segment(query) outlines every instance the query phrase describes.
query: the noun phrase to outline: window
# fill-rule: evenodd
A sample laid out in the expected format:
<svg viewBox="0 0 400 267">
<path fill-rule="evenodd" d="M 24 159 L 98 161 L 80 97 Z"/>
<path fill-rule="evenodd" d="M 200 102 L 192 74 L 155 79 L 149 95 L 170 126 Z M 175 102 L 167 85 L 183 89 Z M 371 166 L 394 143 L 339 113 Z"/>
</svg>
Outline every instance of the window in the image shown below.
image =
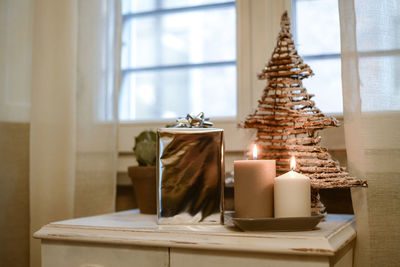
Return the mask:
<svg viewBox="0 0 400 267">
<path fill-rule="evenodd" d="M 293 31 L 295 35 L 295 41 L 298 52 L 315 73 L 315 75 L 303 81 L 304 86 L 306 87 L 309 93 L 315 94 L 314 100 L 317 106 L 322 112 L 327 113 L 342 114 L 343 110 L 341 73 L 340 42 L 340 27 L 338 5 L 338 0 L 293 0 L 292 13 L 293 11 Z"/>
<path fill-rule="evenodd" d="M 313 69 L 316 75 L 304 80 L 305 85 L 310 92 L 314 92 L 316 104 L 324 113 L 341 113 L 342 107 L 340 60 L 340 32 L 338 11 L 332 15 L 332 11 L 310 10 L 299 5 L 310 3 L 333 3 L 332 0 L 293 0 L 277 1 L 239 0 L 235 2 L 224 0 L 163 0 L 135 1 L 123 0 L 124 31 L 123 35 L 122 68 L 123 72 L 120 102 L 119 150 L 125 152 L 132 151 L 131 138 L 146 129 L 155 129 L 175 121 L 176 117 L 183 116 L 190 112 L 203 111 L 215 123 L 215 127 L 224 128 L 227 156 L 231 153 L 240 153 L 252 140 L 251 132 L 237 129 L 237 124 L 255 109 L 266 81 L 259 81 L 256 76 L 269 58 L 276 44 L 276 40 L 281 14 L 286 10 L 290 12 L 294 32 L 297 36 L 296 47 L 305 60 Z M 319 44 L 320 48 L 309 51 L 305 50 L 326 37 L 325 28 L 310 38 L 304 36 L 316 24 L 314 20 L 308 21 L 311 12 L 326 12 L 322 19 L 334 16 L 336 23 L 334 37 L 328 37 L 336 43 L 329 46 Z M 194 35 L 203 36 L 208 33 L 208 40 L 193 41 L 188 29 L 194 22 L 184 23 L 179 19 L 175 30 L 170 34 L 166 25 L 167 18 L 173 18 L 191 13 L 190 18 L 206 16 L 199 24 Z M 341 138 L 327 138 L 323 140 L 336 140 L 326 145 L 331 149 L 340 149 L 344 147 L 344 139 L 340 129 L 333 128 L 328 131 L 332 136 Z M 173 44 L 183 43 L 182 50 L 176 51 L 170 40 L 178 41 Z M 214 15 L 211 30 L 204 26 Z M 157 40 L 166 40 L 156 49 Z M 236 46 L 241 48 L 236 59 Z M 334 68 L 325 62 L 333 62 Z M 202 76 L 206 71 L 207 79 Z M 177 53 L 180 57 L 171 57 Z M 335 104 L 333 108 L 329 108 L 330 104 Z M 219 109 L 218 113 L 211 108 Z M 316 38 L 317 34 L 324 38 Z M 149 52 L 143 53 L 141 48 Z M 156 30 L 162 34 L 155 34 Z M 134 38 L 140 41 L 133 42 Z"/>
<path fill-rule="evenodd" d="M 237 112 L 236 59 L 236 26 L 235 1 L 219 0 L 122 0 L 123 26 L 121 61 L 122 72 L 119 117 L 121 121 L 154 121 L 164 119 L 171 119 L 191 113 L 205 112 L 206 116 L 214 118 L 221 117 L 236 117 Z"/>
</svg>

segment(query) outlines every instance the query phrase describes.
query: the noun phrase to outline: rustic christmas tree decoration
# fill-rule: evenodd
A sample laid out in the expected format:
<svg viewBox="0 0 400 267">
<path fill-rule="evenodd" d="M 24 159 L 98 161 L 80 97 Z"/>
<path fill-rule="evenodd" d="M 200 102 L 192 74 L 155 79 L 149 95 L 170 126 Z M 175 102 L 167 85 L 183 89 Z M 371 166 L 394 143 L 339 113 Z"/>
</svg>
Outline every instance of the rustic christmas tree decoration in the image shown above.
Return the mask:
<svg viewBox="0 0 400 267">
<path fill-rule="evenodd" d="M 276 47 L 269 62 L 257 77 L 267 80 L 267 85 L 254 113 L 247 116 L 245 120 L 239 126 L 243 128 L 257 128 L 257 136 L 255 142 L 259 149 L 259 159 L 275 159 L 277 175 L 289 171 L 290 156 L 295 156 L 297 164 L 296 170 L 311 178 L 311 184 L 314 192 L 321 188 L 344 188 L 356 186 L 367 186 L 366 182 L 362 181 L 350 176 L 338 162 L 332 159 L 326 148 L 320 146 L 321 137 L 317 132 L 329 127 L 338 127 L 339 123 L 335 118 L 326 116 L 315 106 L 315 102 L 311 100 L 314 95 L 307 93 L 307 89 L 302 86 L 302 80 L 314 74 L 311 69 L 297 53 L 290 29 L 290 22 L 286 11 L 281 17 L 281 30 L 279 34 Z M 318 201 L 318 194 L 313 193 L 314 208 Z"/>
</svg>

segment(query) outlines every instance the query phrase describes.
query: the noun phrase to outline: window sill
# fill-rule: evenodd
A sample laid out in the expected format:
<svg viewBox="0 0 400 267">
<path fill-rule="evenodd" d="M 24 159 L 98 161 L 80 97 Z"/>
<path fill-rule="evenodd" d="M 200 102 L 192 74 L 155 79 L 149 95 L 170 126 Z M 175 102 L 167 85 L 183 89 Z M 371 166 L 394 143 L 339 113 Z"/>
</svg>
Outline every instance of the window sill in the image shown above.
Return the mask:
<svg viewBox="0 0 400 267">
<path fill-rule="evenodd" d="M 228 118 L 218 118 L 212 120 L 215 128 L 220 128 L 224 129 L 225 141 L 225 150 L 230 152 L 234 152 L 243 151 L 250 143 L 252 139 L 251 136 L 255 131 L 243 129 L 238 129 L 237 125 L 242 119 Z M 175 122 L 172 120 L 162 120 L 150 122 L 148 121 L 136 122 L 120 122 L 119 129 L 119 138 L 118 151 L 123 153 L 130 152 L 132 148 L 134 141 L 134 137 L 144 130 L 152 130 L 156 131 L 158 127 L 159 128 L 165 127 L 166 124 L 169 124 Z"/>
</svg>

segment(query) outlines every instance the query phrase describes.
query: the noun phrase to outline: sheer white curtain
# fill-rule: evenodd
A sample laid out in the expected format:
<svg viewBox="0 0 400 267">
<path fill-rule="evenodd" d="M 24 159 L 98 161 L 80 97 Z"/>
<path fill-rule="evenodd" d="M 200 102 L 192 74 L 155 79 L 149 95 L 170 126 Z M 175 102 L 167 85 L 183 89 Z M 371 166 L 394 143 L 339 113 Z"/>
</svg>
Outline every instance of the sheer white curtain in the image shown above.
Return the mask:
<svg viewBox="0 0 400 267">
<path fill-rule="evenodd" d="M 350 172 L 360 178 L 366 179 L 369 185 L 367 189 L 352 189 L 352 196 L 357 222 L 357 242 L 355 260 L 356 266 L 397 266 L 400 261 L 399 245 L 400 241 L 400 123 L 400 9 L 400 2 L 396 0 L 339 0 L 341 32 L 344 121 L 347 155 Z"/>
<path fill-rule="evenodd" d="M 117 135 L 117 97 L 119 86 L 119 72 L 120 26 L 121 20 L 119 0 L 35 0 L 34 8 L 32 82 L 30 148 L 30 199 L 31 235 L 43 225 L 53 221 L 108 212 L 112 212 L 114 208 L 116 183 Z M 40 248 L 38 240 L 31 240 L 31 266 L 40 266 Z"/>
<path fill-rule="evenodd" d="M 0 0 L 0 7 L 0 245 L 0 266 L 29 266 L 29 130 L 32 45 L 33 0 Z"/>
</svg>

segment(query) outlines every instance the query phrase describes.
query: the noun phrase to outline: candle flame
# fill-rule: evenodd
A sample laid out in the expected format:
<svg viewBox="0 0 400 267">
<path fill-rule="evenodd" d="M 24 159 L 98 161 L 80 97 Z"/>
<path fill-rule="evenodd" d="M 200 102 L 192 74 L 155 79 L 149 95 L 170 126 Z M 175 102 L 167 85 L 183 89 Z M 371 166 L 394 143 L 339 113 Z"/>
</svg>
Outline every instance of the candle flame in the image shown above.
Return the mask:
<svg viewBox="0 0 400 267">
<path fill-rule="evenodd" d="M 257 153 L 258 155 L 257 149 L 257 145 L 254 145 L 253 148 L 253 160 L 257 160 Z"/>
<path fill-rule="evenodd" d="M 291 170 L 295 170 L 296 168 L 296 161 L 294 156 L 292 156 L 290 162 L 290 168 Z"/>
</svg>

